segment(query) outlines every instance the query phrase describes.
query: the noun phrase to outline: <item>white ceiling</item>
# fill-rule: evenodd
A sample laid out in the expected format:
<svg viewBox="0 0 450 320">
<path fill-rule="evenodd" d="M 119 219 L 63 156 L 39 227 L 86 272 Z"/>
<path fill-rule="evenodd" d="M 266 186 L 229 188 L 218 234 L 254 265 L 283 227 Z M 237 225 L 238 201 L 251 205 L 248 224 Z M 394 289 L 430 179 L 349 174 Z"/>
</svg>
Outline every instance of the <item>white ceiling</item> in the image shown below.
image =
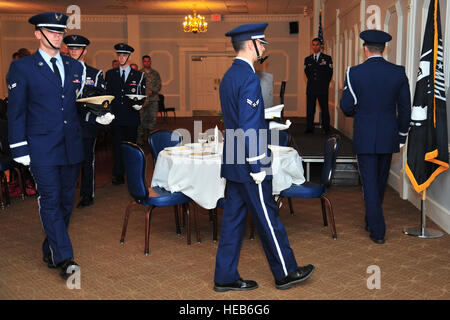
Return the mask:
<svg viewBox="0 0 450 320">
<path fill-rule="evenodd" d="M 261 15 L 264 14 L 298 14 L 303 13 L 305 8 L 311 12 L 313 0 L 201 0 L 194 1 L 174 0 L 52 0 L 0 0 L 0 13 L 20 13 L 35 14 L 48 11 L 67 12 L 67 8 L 71 5 L 78 5 L 81 10 L 81 14 L 102 15 L 102 14 L 111 15 L 133 14 L 154 15 L 185 15 L 190 13 L 195 8 L 200 15 L 220 14 L 224 15 L 239 14 Z"/>
</svg>

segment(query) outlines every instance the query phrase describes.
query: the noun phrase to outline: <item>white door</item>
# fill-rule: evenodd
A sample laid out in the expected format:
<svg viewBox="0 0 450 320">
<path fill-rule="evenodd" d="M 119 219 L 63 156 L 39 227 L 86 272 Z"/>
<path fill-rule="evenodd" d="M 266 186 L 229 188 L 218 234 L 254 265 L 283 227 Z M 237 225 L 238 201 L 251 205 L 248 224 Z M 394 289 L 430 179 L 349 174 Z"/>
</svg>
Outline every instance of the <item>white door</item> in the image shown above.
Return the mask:
<svg viewBox="0 0 450 320">
<path fill-rule="evenodd" d="M 234 57 L 228 56 L 203 56 L 201 57 L 192 57 L 190 64 L 190 98 L 191 110 L 198 110 L 219 112 L 221 108 L 220 107 L 219 88 L 221 80 L 225 72 L 231 65 Z"/>
</svg>

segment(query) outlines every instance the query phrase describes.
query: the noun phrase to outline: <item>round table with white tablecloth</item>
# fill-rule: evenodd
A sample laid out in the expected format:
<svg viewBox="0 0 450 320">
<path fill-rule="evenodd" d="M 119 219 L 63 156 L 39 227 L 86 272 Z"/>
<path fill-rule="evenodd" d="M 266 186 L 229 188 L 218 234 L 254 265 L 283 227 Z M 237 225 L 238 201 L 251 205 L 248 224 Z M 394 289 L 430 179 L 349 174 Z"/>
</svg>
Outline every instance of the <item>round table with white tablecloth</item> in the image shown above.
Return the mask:
<svg viewBox="0 0 450 320">
<path fill-rule="evenodd" d="M 151 184 L 152 187 L 161 187 L 171 192 L 181 192 L 196 202 L 197 204 L 206 209 L 214 209 L 218 200 L 223 197 L 226 183 L 225 179 L 220 177 L 220 172 L 222 157 L 220 147 L 218 153 L 214 153 L 211 148 L 196 149 L 185 146 L 178 147 L 167 148 L 159 153 L 156 163 Z M 272 151 L 273 193 L 275 195 L 294 184 L 301 184 L 305 182 L 304 174 L 301 157 L 298 154 L 295 149 L 289 147 L 269 146 Z"/>
</svg>

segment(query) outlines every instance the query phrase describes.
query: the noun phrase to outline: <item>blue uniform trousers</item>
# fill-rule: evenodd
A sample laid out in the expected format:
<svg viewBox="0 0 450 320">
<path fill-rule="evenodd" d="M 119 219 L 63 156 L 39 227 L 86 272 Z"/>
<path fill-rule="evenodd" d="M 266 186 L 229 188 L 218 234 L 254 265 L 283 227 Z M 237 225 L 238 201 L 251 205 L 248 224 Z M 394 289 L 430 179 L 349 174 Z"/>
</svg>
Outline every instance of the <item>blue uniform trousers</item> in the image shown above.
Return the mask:
<svg viewBox="0 0 450 320">
<path fill-rule="evenodd" d="M 39 211 L 43 229 L 47 236 L 43 243 L 43 252 L 44 256 L 51 254 L 53 261 L 55 265 L 65 260 L 73 257 L 73 250 L 68 231 L 68 227 L 74 203 L 74 194 L 80 166 L 78 163 L 73 165 L 53 166 L 33 166 L 30 168 L 36 183 L 38 195 Z"/>
<path fill-rule="evenodd" d="M 387 154 L 358 154 L 357 156 L 360 175 L 362 182 L 366 213 L 365 217 L 370 229 L 371 235 L 376 238 L 384 238 L 385 234 L 385 222 L 382 207 L 383 200 L 390 168 L 392 157 L 392 153 Z"/>
<path fill-rule="evenodd" d="M 260 237 L 263 248 L 275 279 L 280 280 L 298 268 L 294 255 L 289 243 L 286 231 L 279 217 L 278 211 L 272 196 L 272 180 L 264 180 L 259 186 L 253 182 L 243 183 L 232 182 L 228 180 L 226 190 L 226 202 L 222 219 L 219 245 L 216 258 L 215 276 L 214 281 L 217 283 L 230 283 L 238 280 L 240 276 L 237 269 L 238 265 L 243 236 L 245 231 L 247 212 L 250 212 L 251 215 Z"/>
<path fill-rule="evenodd" d="M 316 103 L 318 100 L 322 114 L 322 123 L 323 129 L 328 130 L 330 129 L 330 118 L 328 104 L 328 93 L 324 94 L 319 94 L 307 93 L 307 130 L 314 130 L 314 120 L 316 109 Z"/>
<path fill-rule="evenodd" d="M 80 196 L 94 197 L 95 183 L 95 149 L 97 137 L 83 137 L 83 145 L 84 149 L 85 159 L 81 166 L 81 177 Z"/>
<path fill-rule="evenodd" d="M 127 126 L 113 125 L 111 128 L 113 139 L 113 151 L 114 157 L 113 176 L 118 177 L 123 177 L 125 172 L 122 156 L 121 145 L 123 141 L 128 141 L 136 144 L 137 138 L 137 126 Z"/>
</svg>

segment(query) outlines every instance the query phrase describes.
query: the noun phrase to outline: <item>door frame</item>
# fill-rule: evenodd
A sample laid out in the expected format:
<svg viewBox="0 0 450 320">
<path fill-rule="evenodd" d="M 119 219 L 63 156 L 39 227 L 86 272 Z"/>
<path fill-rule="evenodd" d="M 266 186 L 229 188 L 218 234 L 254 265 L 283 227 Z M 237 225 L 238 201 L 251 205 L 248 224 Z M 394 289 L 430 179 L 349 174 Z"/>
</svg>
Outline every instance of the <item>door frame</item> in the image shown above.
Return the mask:
<svg viewBox="0 0 450 320">
<path fill-rule="evenodd" d="M 192 83 L 196 80 L 193 78 L 193 74 L 191 68 L 193 60 L 191 59 L 194 57 L 210 58 L 213 57 L 220 57 L 235 58 L 235 54 L 216 52 L 212 52 L 214 53 L 206 52 L 208 53 L 197 54 L 193 53 L 189 53 L 188 55 L 188 59 L 189 63 L 187 67 L 188 78 L 190 83 Z M 193 105 L 194 99 L 193 95 L 190 94 L 191 92 L 193 93 L 192 89 L 189 94 L 189 108 L 192 113 L 193 111 Z M 220 75 L 220 79 L 224 76 L 222 75 L 224 74 Z M 218 93 L 218 88 L 217 90 L 217 95 Z"/>
<path fill-rule="evenodd" d="M 178 54 L 179 54 L 179 72 L 180 94 L 180 116 L 192 116 L 192 110 L 190 106 L 190 94 L 191 93 L 187 92 L 186 79 L 190 79 L 190 73 L 189 62 L 192 56 L 206 56 L 210 55 L 227 56 L 234 56 L 236 55 L 232 47 L 227 45 L 229 43 L 222 40 L 224 51 L 219 51 L 211 52 L 209 47 L 193 46 L 180 46 Z"/>
</svg>

